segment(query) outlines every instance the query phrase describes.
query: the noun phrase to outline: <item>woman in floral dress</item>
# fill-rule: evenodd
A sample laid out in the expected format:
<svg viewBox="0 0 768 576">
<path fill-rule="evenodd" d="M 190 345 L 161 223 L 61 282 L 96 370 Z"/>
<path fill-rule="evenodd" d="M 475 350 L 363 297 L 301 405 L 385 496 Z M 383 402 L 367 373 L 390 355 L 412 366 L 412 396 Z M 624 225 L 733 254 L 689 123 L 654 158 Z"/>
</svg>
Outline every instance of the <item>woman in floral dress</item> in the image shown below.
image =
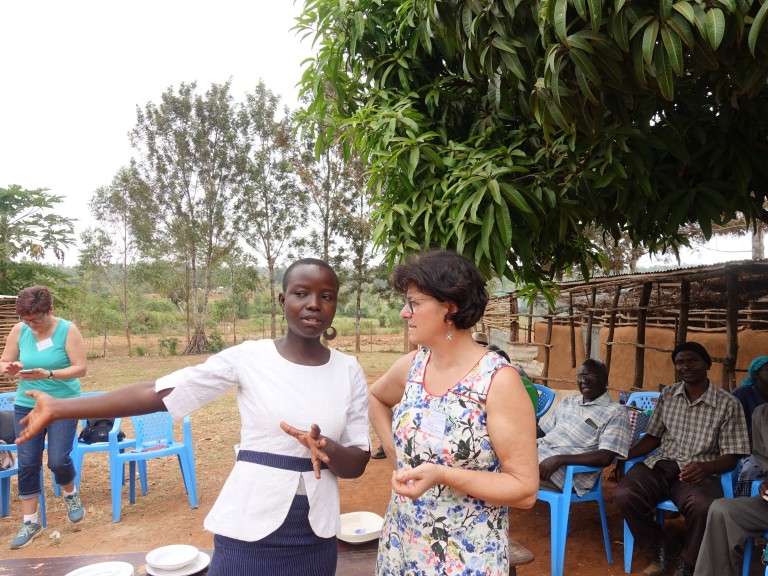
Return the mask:
<svg viewBox="0 0 768 576">
<path fill-rule="evenodd" d="M 535 503 L 538 485 L 534 411 L 516 369 L 497 354 L 472 340 L 473 325 L 482 317 L 488 298 L 483 277 L 471 262 L 454 252 L 432 251 L 394 270 L 393 286 L 406 296 L 401 315 L 408 324 L 410 342 L 420 348 L 401 358 L 370 389 L 370 417 L 394 470 L 392 478 L 393 492 L 380 538 L 376 575 L 381 576 L 419 576 L 452 574 L 494 576 L 507 576 L 509 570 L 508 549 L 509 536 L 508 507 L 529 508 Z"/>
</svg>

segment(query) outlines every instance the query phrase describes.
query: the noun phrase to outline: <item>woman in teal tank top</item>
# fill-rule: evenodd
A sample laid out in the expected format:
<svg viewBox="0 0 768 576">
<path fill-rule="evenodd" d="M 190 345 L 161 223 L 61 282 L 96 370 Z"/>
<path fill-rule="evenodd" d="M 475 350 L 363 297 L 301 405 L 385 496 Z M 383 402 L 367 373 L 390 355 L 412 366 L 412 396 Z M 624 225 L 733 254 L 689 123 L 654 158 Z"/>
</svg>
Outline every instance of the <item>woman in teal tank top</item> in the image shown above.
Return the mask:
<svg viewBox="0 0 768 576">
<path fill-rule="evenodd" d="M 24 393 L 30 390 L 40 390 L 59 398 L 78 397 L 81 393 L 79 377 L 86 375 L 86 356 L 84 340 L 75 325 L 68 321 L 54 316 L 51 295 L 46 287 L 39 285 L 21 290 L 17 298 L 16 310 L 21 321 L 12 328 L 0 359 L 0 373 L 20 379 L 14 405 L 15 431 L 17 438 L 21 430 L 19 423 L 34 407 L 35 400 Z M 18 484 L 24 519 L 18 535 L 10 544 L 11 549 L 23 548 L 42 532 L 37 508 L 40 491 L 40 470 L 47 435 L 48 449 L 48 466 L 61 486 L 70 522 L 80 522 L 85 512 L 75 485 L 75 469 L 70 455 L 77 427 L 77 420 L 62 420 L 51 424 L 29 442 L 18 446 Z"/>
</svg>

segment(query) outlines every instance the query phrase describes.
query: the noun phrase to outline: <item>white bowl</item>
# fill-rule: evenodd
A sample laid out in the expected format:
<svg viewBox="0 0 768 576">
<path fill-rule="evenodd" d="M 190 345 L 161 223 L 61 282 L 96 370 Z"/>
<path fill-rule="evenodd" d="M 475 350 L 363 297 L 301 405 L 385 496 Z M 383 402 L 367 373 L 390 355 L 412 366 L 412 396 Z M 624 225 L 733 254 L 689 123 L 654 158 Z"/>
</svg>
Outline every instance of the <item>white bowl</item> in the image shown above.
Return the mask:
<svg viewBox="0 0 768 576">
<path fill-rule="evenodd" d="M 348 513 L 341 515 L 341 526 L 339 534 L 336 536 L 341 540 L 350 543 L 360 543 L 378 539 L 380 535 L 384 520 L 381 516 L 372 512 L 361 511 Z"/>
<path fill-rule="evenodd" d="M 147 564 L 151 565 L 152 567 L 164 570 L 173 570 L 181 568 L 196 560 L 199 551 L 196 547 L 189 545 L 168 545 L 153 550 L 146 555 L 145 559 Z"/>
</svg>

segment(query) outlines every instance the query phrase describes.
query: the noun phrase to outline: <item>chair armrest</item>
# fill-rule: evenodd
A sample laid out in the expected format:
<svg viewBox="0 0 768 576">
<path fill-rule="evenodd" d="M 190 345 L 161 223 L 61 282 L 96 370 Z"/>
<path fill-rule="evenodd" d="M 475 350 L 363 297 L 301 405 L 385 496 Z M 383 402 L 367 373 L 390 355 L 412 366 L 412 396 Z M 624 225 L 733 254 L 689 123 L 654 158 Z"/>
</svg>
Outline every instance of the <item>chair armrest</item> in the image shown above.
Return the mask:
<svg viewBox="0 0 768 576">
<path fill-rule="evenodd" d="M 569 467 L 575 475 L 577 473 L 590 472 L 600 472 L 604 471 L 606 467 L 598 466 L 574 465 L 567 465 L 566 468 L 566 472 L 567 474 Z"/>
<path fill-rule="evenodd" d="M 591 472 L 598 472 L 599 474 L 595 482 L 599 484 L 602 473 L 605 469 L 605 467 L 597 466 L 575 465 L 565 465 L 565 478 L 563 486 L 563 494 L 569 494 L 573 489 L 573 476 L 578 473 Z"/>
</svg>

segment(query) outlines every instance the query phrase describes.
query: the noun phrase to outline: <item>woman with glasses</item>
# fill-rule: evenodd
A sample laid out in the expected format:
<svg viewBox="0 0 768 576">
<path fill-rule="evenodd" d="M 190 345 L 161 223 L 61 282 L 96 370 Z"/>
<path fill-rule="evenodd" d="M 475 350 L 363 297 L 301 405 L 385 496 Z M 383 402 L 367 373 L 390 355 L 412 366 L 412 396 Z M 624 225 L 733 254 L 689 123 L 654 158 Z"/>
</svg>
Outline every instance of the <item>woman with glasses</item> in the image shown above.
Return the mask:
<svg viewBox="0 0 768 576">
<path fill-rule="evenodd" d="M 78 397 L 81 393 L 79 378 L 86 374 L 86 359 L 85 344 L 81 334 L 73 323 L 53 315 L 52 296 L 45 286 L 38 285 L 20 290 L 16 302 L 16 310 L 20 321 L 11 330 L 0 360 L 0 374 L 20 378 L 14 404 L 15 430 L 17 438 L 21 430 L 20 422 L 34 407 L 36 399 L 24 393 L 29 390 L 40 390 L 58 398 Z M 38 514 L 38 497 L 41 491 L 40 471 L 47 432 L 48 452 L 48 466 L 61 486 L 70 522 L 77 523 L 84 517 L 85 511 L 75 485 L 75 468 L 70 456 L 77 427 L 77 420 L 69 419 L 53 423 L 18 448 L 18 486 L 24 518 L 21 528 L 10 544 L 11 549 L 24 548 L 43 531 Z"/>
<path fill-rule="evenodd" d="M 370 419 L 393 467 L 392 495 L 381 534 L 376 575 L 393 576 L 404 574 L 439 575 L 451 573 L 505 576 L 509 573 L 509 506 L 528 509 L 535 504 L 539 480 L 534 409 L 516 370 L 498 355 L 472 339 L 472 329 L 482 316 L 488 301 L 484 278 L 472 262 L 453 252 L 433 250 L 394 270 L 392 284 L 406 297 L 401 316 L 407 323 L 409 340 L 420 348 L 399 359 L 369 390 Z"/>
</svg>

